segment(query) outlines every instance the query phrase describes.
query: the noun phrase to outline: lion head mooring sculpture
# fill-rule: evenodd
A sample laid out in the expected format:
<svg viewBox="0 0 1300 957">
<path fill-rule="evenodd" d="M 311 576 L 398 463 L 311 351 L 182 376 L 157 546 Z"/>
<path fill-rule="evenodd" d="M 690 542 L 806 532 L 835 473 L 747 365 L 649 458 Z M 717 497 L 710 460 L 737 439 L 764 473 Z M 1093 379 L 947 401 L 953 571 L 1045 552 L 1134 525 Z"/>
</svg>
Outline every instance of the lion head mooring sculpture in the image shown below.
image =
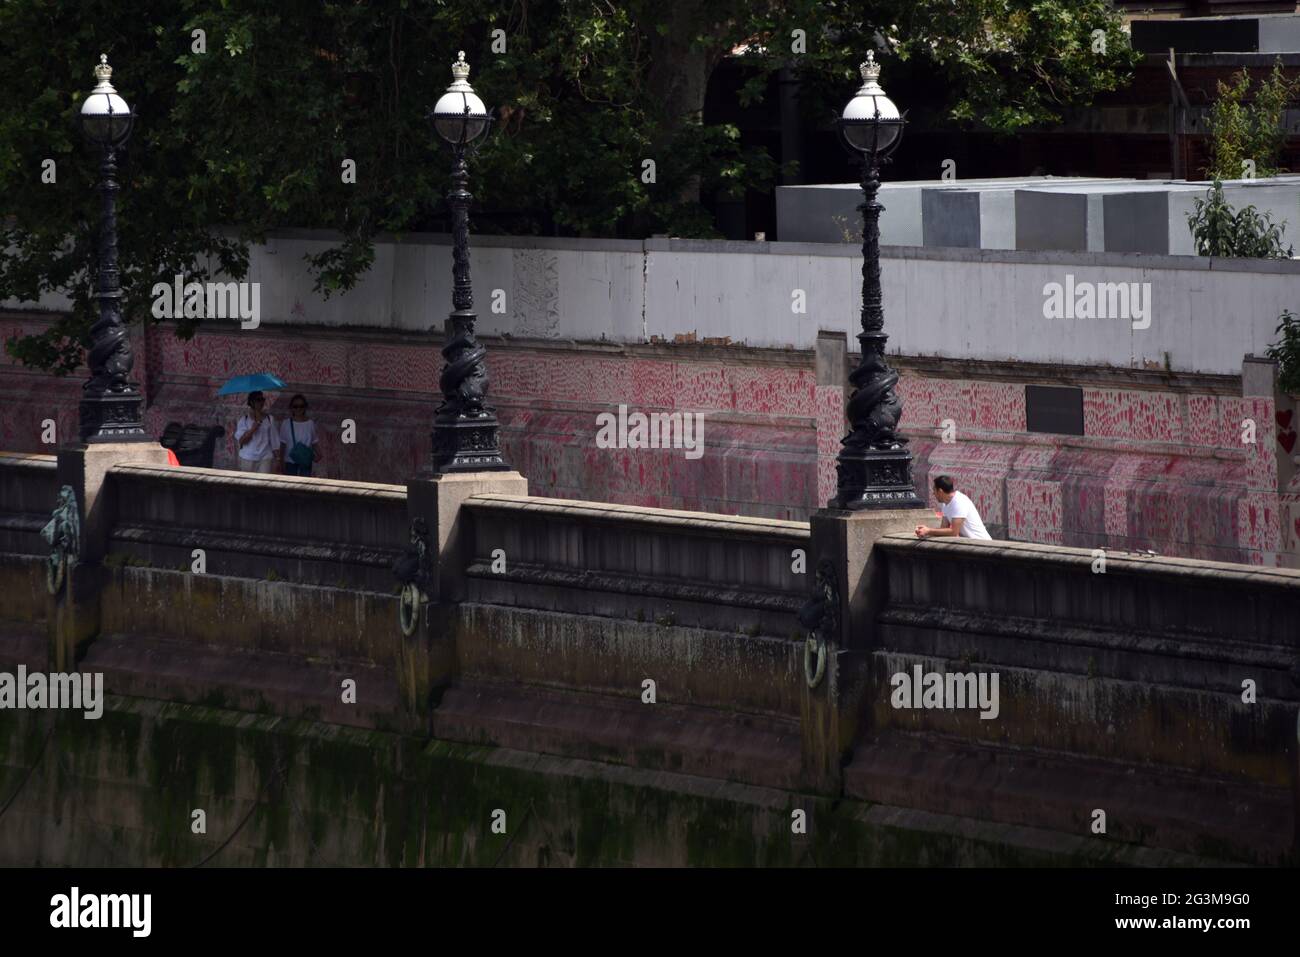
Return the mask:
<svg viewBox="0 0 1300 957">
<path fill-rule="evenodd" d="M 80 532 L 79 511 L 75 493 L 71 486 L 65 485 L 61 488 L 51 519 L 42 529 L 41 537 L 52 548 L 46 564 L 47 589 L 51 595 L 56 595 L 62 587 L 69 566 L 80 552 Z"/>
<path fill-rule="evenodd" d="M 805 642 L 805 677 L 809 688 L 815 688 L 821 681 L 825 671 L 828 643 L 833 640 L 838 640 L 839 622 L 839 598 L 835 566 L 829 559 L 822 559 L 817 567 L 813 594 L 800 609 L 798 616 L 800 623 L 808 632 Z"/>
<path fill-rule="evenodd" d="M 427 598 L 425 594 L 431 579 L 431 555 L 429 531 L 424 518 L 415 518 L 410 525 L 410 547 L 394 562 L 392 570 L 401 586 L 399 602 L 399 624 L 404 635 L 409 637 L 414 634 L 418 624 L 420 604 Z"/>
</svg>

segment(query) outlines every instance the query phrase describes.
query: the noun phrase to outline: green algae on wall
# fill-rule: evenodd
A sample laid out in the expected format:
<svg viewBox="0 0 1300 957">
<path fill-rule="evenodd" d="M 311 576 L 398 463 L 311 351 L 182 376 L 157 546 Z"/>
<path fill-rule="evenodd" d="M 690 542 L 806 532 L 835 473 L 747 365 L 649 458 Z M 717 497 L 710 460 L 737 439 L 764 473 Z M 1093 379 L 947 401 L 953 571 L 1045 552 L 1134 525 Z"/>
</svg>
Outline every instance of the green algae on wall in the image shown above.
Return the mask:
<svg viewBox="0 0 1300 957">
<path fill-rule="evenodd" d="M 690 776 L 421 739 L 412 736 L 203 707 L 110 697 L 100 721 L 59 714 L 53 739 L 60 755 L 39 757 L 47 724 L 29 714 L 0 713 L 0 806 L 9 797 L 25 768 L 35 768 L 0 824 L 0 863 L 62 865 L 263 866 L 286 865 L 416 866 L 579 865 L 812 866 L 1125 863 L 1126 845 L 1078 841 L 1055 853 L 1002 839 L 994 824 L 972 828 L 909 825 L 908 812 Z M 207 834 L 192 833 L 192 811 L 200 807 L 207 813 Z M 791 813 L 805 810 L 809 833 L 794 834 Z M 493 814 L 504 811 L 505 833 L 493 832 Z M 38 832 L 12 842 L 21 827 Z"/>
</svg>

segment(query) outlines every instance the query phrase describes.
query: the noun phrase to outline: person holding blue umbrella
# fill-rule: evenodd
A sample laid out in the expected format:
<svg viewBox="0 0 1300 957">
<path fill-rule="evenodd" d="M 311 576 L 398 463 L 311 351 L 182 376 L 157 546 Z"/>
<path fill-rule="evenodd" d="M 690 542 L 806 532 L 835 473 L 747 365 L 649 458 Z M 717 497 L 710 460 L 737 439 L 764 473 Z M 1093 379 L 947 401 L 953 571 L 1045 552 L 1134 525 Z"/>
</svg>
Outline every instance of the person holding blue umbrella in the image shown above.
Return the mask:
<svg viewBox="0 0 1300 957">
<path fill-rule="evenodd" d="M 248 472 L 271 473 L 279 456 L 281 445 L 278 431 L 272 417 L 265 412 L 265 397 L 261 391 L 249 392 L 247 403 L 250 411 L 239 419 L 235 432 L 235 438 L 238 445 L 239 470 Z"/>
<path fill-rule="evenodd" d="M 284 389 L 286 384 L 278 377 L 269 373 L 234 376 L 225 382 L 218 391 L 218 396 L 247 393 L 249 412 L 241 417 L 236 426 L 235 437 L 238 447 L 239 467 L 241 471 L 272 473 L 279 457 L 281 443 L 273 418 L 265 412 L 265 398 L 262 389 Z"/>
</svg>

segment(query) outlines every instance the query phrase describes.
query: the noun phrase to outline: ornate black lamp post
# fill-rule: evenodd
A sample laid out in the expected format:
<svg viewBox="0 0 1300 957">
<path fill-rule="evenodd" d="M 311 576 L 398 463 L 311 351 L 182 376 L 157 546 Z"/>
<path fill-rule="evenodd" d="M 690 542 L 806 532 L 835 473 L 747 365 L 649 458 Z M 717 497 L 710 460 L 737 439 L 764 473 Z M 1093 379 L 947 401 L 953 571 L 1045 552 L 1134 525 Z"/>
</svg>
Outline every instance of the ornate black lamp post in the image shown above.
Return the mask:
<svg viewBox="0 0 1300 957">
<path fill-rule="evenodd" d="M 462 50 L 452 68 L 453 82 L 429 114 L 436 133 L 451 145 L 454 158 L 452 185 L 447 198 L 452 211 L 453 251 L 453 306 L 450 337 L 442 350 L 445 361 L 440 383 L 443 395 L 432 432 L 434 469 L 438 473 L 510 470 L 501 455 L 498 440 L 498 422 L 493 408 L 487 404 L 488 376 L 485 362 L 486 350 L 474 337 L 475 320 L 469 265 L 469 229 L 468 210 L 473 197 L 468 190 L 467 156 L 477 151 L 489 129 L 491 117 L 467 80 L 469 68 Z"/>
<path fill-rule="evenodd" d="M 91 375 L 84 387 L 80 407 L 80 438 L 90 443 L 133 441 L 151 441 L 144 431 L 141 412 L 142 398 L 138 385 L 129 378 L 133 365 L 133 354 L 121 311 L 121 293 L 117 251 L 116 194 L 117 153 L 129 137 L 135 120 L 131 109 L 109 82 L 113 71 L 103 54 L 93 71 L 98 83 L 85 100 L 80 111 L 81 130 L 89 145 L 101 152 L 99 190 L 101 198 L 101 218 L 98 249 L 97 299 L 99 304 L 99 317 L 92 327 L 88 363 Z"/>
<path fill-rule="evenodd" d="M 879 215 L 883 208 L 877 199 L 880 182 L 880 168 L 900 142 L 905 121 L 878 83 L 880 69 L 871 52 L 860 68 L 864 82 L 839 119 L 838 126 L 845 143 L 862 157 L 864 201 L 858 208 L 863 212 L 863 298 L 860 335 L 861 355 L 859 364 L 849 377 L 853 390 L 845 412 L 851 427 L 837 460 L 837 494 L 828 507 L 854 510 L 917 508 L 925 506 L 914 490 L 911 471 L 912 459 L 905 439 L 896 435 L 903 404 L 894 391 L 899 377 L 886 363 L 879 255 Z"/>
</svg>

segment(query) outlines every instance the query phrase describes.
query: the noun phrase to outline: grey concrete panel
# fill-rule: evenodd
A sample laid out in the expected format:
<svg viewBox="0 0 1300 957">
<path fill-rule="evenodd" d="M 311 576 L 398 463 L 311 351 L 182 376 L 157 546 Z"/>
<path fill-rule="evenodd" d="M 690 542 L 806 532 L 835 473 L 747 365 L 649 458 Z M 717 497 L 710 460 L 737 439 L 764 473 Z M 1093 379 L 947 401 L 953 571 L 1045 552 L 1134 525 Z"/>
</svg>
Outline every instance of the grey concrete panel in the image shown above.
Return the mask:
<svg viewBox="0 0 1300 957">
<path fill-rule="evenodd" d="M 1284 15 L 1280 16 L 1262 16 L 1258 18 L 1258 50 L 1262 53 L 1294 53 L 1300 50 L 1300 16 Z"/>
<path fill-rule="evenodd" d="M 1066 194 L 1021 190 L 1015 191 L 1015 248 L 1026 250 L 1076 250 L 1088 248 L 1088 219 L 1089 197 L 1083 194 Z"/>
<path fill-rule="evenodd" d="M 1003 189 L 979 190 L 979 246 L 988 249 L 1010 249 L 1016 247 L 1015 216 L 1015 191 Z"/>
<path fill-rule="evenodd" d="M 1164 254 L 1169 252 L 1170 239 L 1168 227 L 1169 219 L 1169 199 L 1166 194 L 1154 192 L 1142 193 L 1113 193 L 1103 197 L 1104 235 L 1105 250 L 1109 252 Z"/>
<path fill-rule="evenodd" d="M 929 190 L 922 190 L 922 220 L 923 246 L 935 247 L 980 248 L 980 193 L 972 191 Z"/>
</svg>

